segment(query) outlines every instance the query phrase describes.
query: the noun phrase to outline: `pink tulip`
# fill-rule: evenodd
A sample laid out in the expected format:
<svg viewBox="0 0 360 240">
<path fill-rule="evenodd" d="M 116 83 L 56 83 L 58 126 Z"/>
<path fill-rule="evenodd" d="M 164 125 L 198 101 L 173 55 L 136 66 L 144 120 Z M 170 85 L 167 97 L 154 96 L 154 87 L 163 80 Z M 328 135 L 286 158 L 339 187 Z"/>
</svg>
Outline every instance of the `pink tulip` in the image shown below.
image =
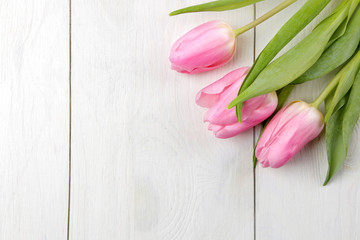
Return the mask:
<svg viewBox="0 0 360 240">
<path fill-rule="evenodd" d="M 277 96 L 275 92 L 259 96 L 245 101 L 242 112 L 242 121 L 239 125 L 236 115 L 236 111 L 235 108 L 227 109 L 228 104 L 236 97 L 239 89 L 249 69 L 248 67 L 243 67 L 231 72 L 219 80 L 206 87 L 199 92 L 196 97 L 196 103 L 200 106 L 209 108 L 204 117 L 204 121 L 209 123 L 208 129 L 213 131 L 216 137 L 221 138 L 230 138 L 260 123 L 270 116 L 275 110 L 277 106 Z"/>
<path fill-rule="evenodd" d="M 318 136 L 322 130 L 324 125 L 322 113 L 318 109 L 307 103 L 300 101 L 295 101 L 282 108 L 269 123 L 265 129 L 258 143 L 255 154 L 262 166 L 267 167 L 277 168 L 282 166 L 298 153 L 306 144 Z"/>
<path fill-rule="evenodd" d="M 231 27 L 226 23 L 219 21 L 210 21 L 195 28 L 188 32 L 175 42 L 171 50 L 170 56 L 170 60 L 172 64 L 172 69 L 182 73 L 188 73 L 190 74 L 208 71 L 222 66 L 231 60 L 234 54 L 236 46 L 236 37 Z"/>
</svg>

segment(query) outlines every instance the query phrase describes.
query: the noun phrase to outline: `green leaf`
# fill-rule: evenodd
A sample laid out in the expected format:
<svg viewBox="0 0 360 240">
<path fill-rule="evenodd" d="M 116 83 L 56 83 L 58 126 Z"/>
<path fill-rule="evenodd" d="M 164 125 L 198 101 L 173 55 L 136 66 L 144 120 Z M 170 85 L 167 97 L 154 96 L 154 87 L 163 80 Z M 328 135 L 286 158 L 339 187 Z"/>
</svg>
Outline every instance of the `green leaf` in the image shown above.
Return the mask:
<svg viewBox="0 0 360 240">
<path fill-rule="evenodd" d="M 358 73 L 360 66 L 360 49 L 355 55 L 338 73 L 334 78 L 336 78 L 338 82 L 335 93 L 334 94 L 331 102 L 326 113 L 324 121 L 327 123 L 334 110 L 336 106 L 339 102 L 346 94 L 352 86 L 357 73 Z"/>
<path fill-rule="evenodd" d="M 325 101 L 325 111 L 326 113 L 329 109 L 329 107 L 333 98 L 333 96 L 335 92 L 336 89 L 333 89 L 326 98 Z M 335 108 L 333 112 L 335 112 L 339 110 L 346 102 L 344 100 L 344 98 L 341 100 L 340 101 Z"/>
<path fill-rule="evenodd" d="M 253 150 L 253 168 L 255 168 L 257 164 L 258 158 L 257 160 L 256 154 L 255 154 L 258 143 L 262 135 L 265 128 L 266 123 L 269 123 L 266 121 L 267 122 L 262 124 L 261 123 L 261 128 L 260 133 L 257 140 Z"/>
<path fill-rule="evenodd" d="M 332 71 L 339 66 L 344 63 L 353 55 L 357 48 L 359 44 L 360 40 L 360 7 L 351 19 L 343 36 L 338 39 L 328 48 L 325 51 L 313 66 L 309 69 L 302 75 L 291 84 L 300 84 L 312 80 L 319 78 Z"/>
<path fill-rule="evenodd" d="M 169 15 L 172 16 L 185 13 L 197 12 L 210 11 L 223 11 L 235 9 L 244 7 L 258 2 L 263 1 L 264 0 L 217 0 L 219 1 L 215 1 L 197 5 L 192 6 L 177 10 L 170 13 Z"/>
<path fill-rule="evenodd" d="M 340 167 L 345 159 L 346 155 L 345 149 L 345 145 L 343 141 L 342 130 L 342 123 L 345 107 L 339 106 L 338 111 L 334 112 L 330 119 L 326 125 L 326 145 L 328 160 L 328 170 L 325 182 L 323 183 L 324 187 L 328 183 L 331 178 Z M 343 105 L 347 102 L 348 98 L 348 94 L 342 98 L 341 103 L 339 101 L 339 105 Z"/>
<path fill-rule="evenodd" d="M 273 38 L 267 45 L 260 54 L 257 58 L 251 69 L 247 75 L 239 91 L 238 95 L 242 92 L 249 86 L 250 86 L 259 74 L 284 47 L 308 24 L 320 13 L 329 2 L 331 0 L 308 0 L 282 27 Z M 242 103 L 238 103 L 236 107 L 238 120 L 240 121 L 241 115 Z"/>
<path fill-rule="evenodd" d="M 251 98 L 275 91 L 289 84 L 301 75 L 314 64 L 321 55 L 332 35 L 347 16 L 349 5 L 347 4 L 340 4 L 341 8 L 329 17 L 324 20 L 306 37 L 291 49 L 267 66 L 257 77 L 252 84 L 242 91 L 229 105 L 230 108 Z M 343 2 L 348 2 L 347 0 Z"/>
<path fill-rule="evenodd" d="M 331 38 L 327 46 L 331 46 L 330 45 L 344 34 L 347 28 L 348 24 L 349 21 L 359 2 L 356 0 L 348 0 L 348 1 L 346 4 L 345 1 L 343 3 L 348 5 L 348 15 L 347 19 L 343 22 L 335 32 Z"/>
<path fill-rule="evenodd" d="M 287 86 L 286 86 L 280 90 L 279 89 L 278 96 L 278 105 L 276 109 L 276 111 L 280 110 L 284 105 L 292 91 L 294 87 L 294 85 L 289 85 Z"/>
<path fill-rule="evenodd" d="M 350 92 L 337 104 L 341 105 L 344 104 L 339 110 L 333 113 L 328 122 L 326 128 L 326 143 L 328 159 L 328 171 L 324 184 L 325 186 L 339 169 L 345 160 L 347 155 L 349 143 L 351 139 L 352 133 L 360 116 L 360 72 L 358 72 L 353 85 Z"/>
</svg>

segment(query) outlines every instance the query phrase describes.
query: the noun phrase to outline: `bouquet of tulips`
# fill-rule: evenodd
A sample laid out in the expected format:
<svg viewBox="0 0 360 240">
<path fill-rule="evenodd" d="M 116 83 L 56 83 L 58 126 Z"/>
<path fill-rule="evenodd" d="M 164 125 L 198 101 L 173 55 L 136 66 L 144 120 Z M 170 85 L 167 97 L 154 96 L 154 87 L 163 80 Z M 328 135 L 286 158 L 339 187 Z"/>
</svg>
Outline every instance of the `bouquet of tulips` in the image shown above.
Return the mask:
<svg viewBox="0 0 360 240">
<path fill-rule="evenodd" d="M 305 27 L 326 7 L 330 0 L 307 0 L 299 10 L 286 22 L 258 56 L 252 67 L 242 67 L 229 73 L 219 80 L 200 90 L 196 97 L 196 104 L 208 108 L 203 121 L 209 122 L 208 129 L 214 132 L 217 138 L 230 138 L 261 123 L 262 130 L 254 151 L 254 168 L 258 160 L 264 167 L 280 168 L 292 158 L 309 142 L 316 138 L 325 127 L 326 144 L 328 160 L 328 171 L 324 185 L 328 182 L 341 166 L 345 160 L 352 133 L 360 116 L 360 15 L 359 0 L 331 0 L 339 2 L 337 7 L 313 29 L 314 30 L 292 48 L 276 59 L 275 56 Z M 246 26 L 234 30 L 226 23 L 219 21 L 210 21 L 191 30 L 175 42 L 171 49 L 170 58 L 172 69 L 182 73 L 193 74 L 211 70 L 222 66 L 231 60 L 235 52 L 237 36 L 259 24 L 296 1 L 297 0 L 285 0 L 284 2 Z M 336 74 L 317 98 L 311 104 L 299 100 L 283 106 L 290 93 L 295 85 L 320 78 L 336 69 Z M 173 11 L 170 15 L 192 12 L 231 10 L 253 4 L 263 0 L 220 0 Z M 325 102 L 325 117 L 318 109 L 322 102 Z"/>
</svg>

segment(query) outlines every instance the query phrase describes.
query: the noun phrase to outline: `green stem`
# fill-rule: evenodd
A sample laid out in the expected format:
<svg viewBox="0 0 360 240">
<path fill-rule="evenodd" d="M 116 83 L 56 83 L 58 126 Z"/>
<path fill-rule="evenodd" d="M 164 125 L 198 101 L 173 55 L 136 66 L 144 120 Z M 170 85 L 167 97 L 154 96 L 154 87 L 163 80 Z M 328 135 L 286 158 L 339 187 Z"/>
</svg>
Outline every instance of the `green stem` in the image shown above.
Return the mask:
<svg viewBox="0 0 360 240">
<path fill-rule="evenodd" d="M 340 79 L 340 77 L 337 77 L 337 76 L 333 78 L 327 86 L 315 100 L 311 105 L 316 108 L 318 108 L 320 105 L 326 98 L 337 85 L 339 83 Z"/>
<path fill-rule="evenodd" d="M 233 30 L 236 36 L 238 36 L 243 33 L 258 25 L 274 15 L 287 7 L 297 1 L 298 0 L 287 0 L 285 1 L 266 13 L 262 16 L 258 18 L 252 22 L 240 28 Z"/>
</svg>

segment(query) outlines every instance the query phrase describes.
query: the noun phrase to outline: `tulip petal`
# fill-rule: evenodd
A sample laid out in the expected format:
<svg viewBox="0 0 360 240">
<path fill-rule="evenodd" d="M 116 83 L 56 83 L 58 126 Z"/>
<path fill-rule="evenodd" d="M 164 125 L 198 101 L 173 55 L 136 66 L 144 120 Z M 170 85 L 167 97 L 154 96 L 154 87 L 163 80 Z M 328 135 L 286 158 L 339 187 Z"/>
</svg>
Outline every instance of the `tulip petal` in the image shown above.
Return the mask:
<svg viewBox="0 0 360 240">
<path fill-rule="evenodd" d="M 233 71 L 226 75 L 222 78 L 199 91 L 196 97 L 196 103 L 201 106 L 209 108 L 204 117 L 204 121 L 209 123 L 209 127 L 208 129 L 214 132 L 216 137 L 223 138 L 232 137 L 260 123 L 270 116 L 275 110 L 277 106 L 277 96 L 275 92 L 271 93 L 251 99 L 245 102 L 243 110 L 243 114 L 244 118 L 241 124 L 238 123 L 235 109 L 227 109 L 228 104 L 236 95 L 250 67 L 245 67 Z"/>
<path fill-rule="evenodd" d="M 225 127 L 223 126 L 210 123 L 208 126 L 208 130 L 216 132 L 219 131 Z"/>
<path fill-rule="evenodd" d="M 228 138 L 233 137 L 244 131 L 249 129 L 253 127 L 252 125 L 248 125 L 243 123 L 239 124 L 238 122 L 235 123 L 231 125 L 228 125 L 219 130 L 215 132 L 214 132 L 216 137 L 219 138 Z"/>
<path fill-rule="evenodd" d="M 171 49 L 170 57 L 169 58 L 172 64 L 172 69 L 184 73 L 188 73 L 190 74 L 202 72 L 217 68 L 225 64 L 230 61 L 235 52 L 236 44 L 236 37 L 230 26 L 223 22 L 219 21 L 212 21 L 203 24 L 193 29 L 184 35 L 175 42 Z"/>
<path fill-rule="evenodd" d="M 274 92 L 271 93 L 259 96 L 249 100 L 245 101 L 244 104 L 242 111 L 242 122 L 252 123 L 255 125 L 254 126 L 260 123 L 270 116 L 275 110 L 277 106 L 278 102 L 277 94 Z"/>
<path fill-rule="evenodd" d="M 211 122 L 216 124 L 225 125 L 231 124 L 237 122 L 235 109 L 227 109 L 227 104 L 236 96 L 237 92 L 241 85 L 243 79 L 239 79 L 239 80 L 235 82 L 223 91 L 219 97 L 218 98 L 217 102 L 207 111 L 205 115 L 204 120 L 205 121 Z"/>
<path fill-rule="evenodd" d="M 250 67 L 243 67 L 238 69 L 237 69 L 229 73 L 222 78 L 218 80 L 199 91 L 196 97 L 196 104 L 197 104 L 202 107 L 210 108 L 211 107 L 219 100 L 220 94 L 224 91 L 231 85 L 238 80 L 241 79 L 241 84 Z"/>
<path fill-rule="evenodd" d="M 308 104 L 300 101 L 297 101 L 289 104 L 280 110 L 273 118 L 265 129 L 258 143 L 255 153 L 260 163 L 265 167 L 277 168 L 282 166 L 292 158 L 309 142 L 318 136 L 322 130 L 323 126 L 324 126 L 322 114 L 315 108 Z"/>
</svg>

